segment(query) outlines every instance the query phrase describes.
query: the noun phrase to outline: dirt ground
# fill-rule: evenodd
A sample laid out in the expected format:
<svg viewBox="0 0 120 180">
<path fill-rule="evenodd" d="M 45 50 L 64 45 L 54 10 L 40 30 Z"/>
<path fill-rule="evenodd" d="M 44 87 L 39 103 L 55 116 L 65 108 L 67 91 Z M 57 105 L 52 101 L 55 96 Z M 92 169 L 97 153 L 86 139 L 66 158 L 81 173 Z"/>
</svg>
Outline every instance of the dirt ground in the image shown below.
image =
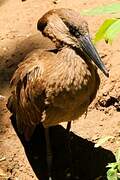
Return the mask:
<svg viewBox="0 0 120 180">
<path fill-rule="evenodd" d="M 35 134 L 30 143 L 26 144 L 23 138 L 16 134 L 15 117 L 10 118 L 10 114 L 7 109 L 6 106 L 7 99 L 10 94 L 9 81 L 19 62 L 22 61 L 26 54 L 36 48 L 44 48 L 46 45 L 46 39 L 42 38 L 36 27 L 37 20 L 49 9 L 63 7 L 73 8 L 79 12 L 83 9 L 91 8 L 96 6 L 119 1 L 107 0 L 49 0 L 27 0 L 23 2 L 20 0 L 0 0 L 0 95 L 4 95 L 4 99 L 0 97 L 0 180 L 38 180 L 36 179 L 47 180 L 46 169 L 45 152 L 44 131 L 41 126 L 37 127 Z M 110 77 L 106 78 L 101 72 L 99 72 L 101 79 L 101 85 L 96 98 L 88 110 L 87 117 L 84 114 L 77 122 L 72 123 L 71 136 L 71 142 L 72 158 L 70 158 L 68 148 L 66 143 L 68 135 L 63 126 L 57 126 L 50 129 L 53 154 L 53 176 L 55 180 L 74 179 L 79 180 L 93 180 L 99 177 L 98 179 L 105 179 L 106 164 L 109 162 L 114 161 L 114 157 L 113 153 L 117 150 L 120 145 L 120 45 L 120 38 L 118 37 L 111 46 L 106 44 L 103 42 L 98 43 L 97 47 L 104 62 L 110 73 Z M 97 29 L 104 19 L 109 17 L 112 15 L 104 15 L 106 16 L 83 17 L 88 21 L 91 35 L 93 37 Z M 100 137 L 113 136 L 112 140 L 109 141 L 100 148 L 94 148 L 94 144 Z M 70 177 L 71 170 L 74 174 Z"/>
</svg>

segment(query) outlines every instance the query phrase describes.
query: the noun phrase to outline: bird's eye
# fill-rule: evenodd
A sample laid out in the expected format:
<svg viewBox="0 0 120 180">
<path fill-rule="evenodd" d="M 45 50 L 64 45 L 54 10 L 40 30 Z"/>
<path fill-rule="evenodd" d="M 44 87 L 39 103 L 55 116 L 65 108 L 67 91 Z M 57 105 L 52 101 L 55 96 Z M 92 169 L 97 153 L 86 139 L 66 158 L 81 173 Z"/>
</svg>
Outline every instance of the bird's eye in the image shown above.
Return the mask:
<svg viewBox="0 0 120 180">
<path fill-rule="evenodd" d="M 79 37 L 81 35 L 79 31 L 75 31 L 75 37 Z"/>
<path fill-rule="evenodd" d="M 74 26 L 70 26 L 69 29 L 70 32 L 73 36 L 78 37 L 82 34 L 80 33 L 78 28 Z"/>
</svg>

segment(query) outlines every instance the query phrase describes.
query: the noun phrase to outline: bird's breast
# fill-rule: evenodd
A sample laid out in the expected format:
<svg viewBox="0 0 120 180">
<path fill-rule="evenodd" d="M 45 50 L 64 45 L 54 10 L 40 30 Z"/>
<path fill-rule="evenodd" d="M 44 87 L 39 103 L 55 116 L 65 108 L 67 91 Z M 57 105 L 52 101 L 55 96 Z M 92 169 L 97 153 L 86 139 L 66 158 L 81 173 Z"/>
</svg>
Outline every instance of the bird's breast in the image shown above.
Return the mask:
<svg viewBox="0 0 120 180">
<path fill-rule="evenodd" d="M 83 92 L 86 93 L 90 94 L 90 91 L 93 89 L 92 86 L 94 87 L 95 83 L 96 83 L 95 78 L 96 73 L 96 69 L 93 65 L 93 64 L 88 65 L 82 58 L 75 53 L 75 51 L 68 48 L 66 48 L 57 54 L 56 55 L 55 61 L 48 66 L 46 72 L 46 78 L 45 76 L 46 82 L 46 93 L 48 98 L 52 98 L 52 96 L 55 97 L 61 94 L 71 94 L 71 96 L 74 96 L 79 93 L 79 94 Z"/>
<path fill-rule="evenodd" d="M 52 67 L 50 71 L 50 73 L 46 79 L 47 79 L 46 88 L 46 103 L 48 106 L 48 108 L 46 112 L 46 121 L 44 121 L 45 125 L 45 126 L 49 126 L 49 122 L 51 122 L 52 120 L 53 125 L 63 121 L 67 121 L 76 119 L 84 113 L 92 100 L 95 96 L 98 88 L 98 84 L 99 84 L 96 79 L 96 68 L 91 64 L 89 67 L 73 50 L 65 49 L 64 51 L 57 55 L 58 60 L 57 58 L 56 64 L 52 65 Z"/>
</svg>

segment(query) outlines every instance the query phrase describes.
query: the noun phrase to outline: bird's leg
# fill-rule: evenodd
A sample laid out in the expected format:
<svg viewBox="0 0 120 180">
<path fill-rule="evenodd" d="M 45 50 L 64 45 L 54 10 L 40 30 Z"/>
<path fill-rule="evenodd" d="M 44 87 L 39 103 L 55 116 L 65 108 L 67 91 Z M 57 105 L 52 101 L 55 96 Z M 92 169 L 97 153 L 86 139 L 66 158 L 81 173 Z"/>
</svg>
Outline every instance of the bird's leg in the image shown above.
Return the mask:
<svg viewBox="0 0 120 180">
<path fill-rule="evenodd" d="M 71 144 L 70 130 L 71 128 L 71 122 L 70 120 L 67 124 L 67 128 L 66 129 L 68 134 L 67 138 L 68 136 L 67 140 L 68 138 L 67 146 L 68 148 L 69 158 L 70 172 L 69 171 L 66 175 L 68 179 L 69 177 L 71 180 L 72 177 L 72 173 L 73 175 L 72 170 L 73 169 L 72 166 L 73 168 L 72 163 L 72 157 Z"/>
<path fill-rule="evenodd" d="M 71 127 L 71 122 L 70 120 L 67 124 L 67 128 L 66 129 L 68 132 L 69 134 Z"/>
<path fill-rule="evenodd" d="M 49 180 L 52 180 L 52 154 L 50 141 L 49 128 L 45 128 L 45 133 L 46 147 L 46 157 L 47 161 L 48 171 Z"/>
</svg>

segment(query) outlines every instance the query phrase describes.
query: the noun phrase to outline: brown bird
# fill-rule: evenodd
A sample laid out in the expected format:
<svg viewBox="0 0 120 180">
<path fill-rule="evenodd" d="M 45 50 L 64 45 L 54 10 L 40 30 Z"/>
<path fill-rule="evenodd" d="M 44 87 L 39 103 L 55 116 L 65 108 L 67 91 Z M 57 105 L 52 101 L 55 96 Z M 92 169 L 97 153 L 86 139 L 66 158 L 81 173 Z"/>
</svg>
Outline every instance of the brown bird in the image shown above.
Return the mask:
<svg viewBox="0 0 120 180">
<path fill-rule="evenodd" d="M 99 55 L 93 44 L 89 35 L 88 25 L 86 21 L 82 19 L 78 12 L 73 11 L 75 10 L 60 8 L 62 9 L 55 9 L 51 10 L 41 17 L 37 24 L 37 28 L 41 31 L 43 35 L 51 39 L 55 43 L 56 49 L 45 49 L 43 50 L 39 49 L 35 50 L 26 57 L 22 63 L 20 63 L 11 80 L 11 85 L 13 88 L 12 94 L 8 101 L 8 108 L 11 112 L 16 114 L 17 127 L 20 133 L 23 133 L 27 141 L 31 138 L 31 137 L 37 124 L 41 122 L 46 130 L 46 140 L 48 148 L 48 156 L 49 180 L 51 177 L 51 160 L 49 156 L 50 152 L 49 146 L 48 127 L 56 125 L 61 122 L 69 122 L 73 121 L 81 116 L 85 111 L 86 113 L 88 107 L 95 97 L 100 84 L 100 80 L 99 76 L 97 72 L 97 66 L 107 77 L 109 76 L 108 72 L 103 64 Z M 68 123 L 68 131 L 70 128 L 70 123 Z"/>
</svg>

